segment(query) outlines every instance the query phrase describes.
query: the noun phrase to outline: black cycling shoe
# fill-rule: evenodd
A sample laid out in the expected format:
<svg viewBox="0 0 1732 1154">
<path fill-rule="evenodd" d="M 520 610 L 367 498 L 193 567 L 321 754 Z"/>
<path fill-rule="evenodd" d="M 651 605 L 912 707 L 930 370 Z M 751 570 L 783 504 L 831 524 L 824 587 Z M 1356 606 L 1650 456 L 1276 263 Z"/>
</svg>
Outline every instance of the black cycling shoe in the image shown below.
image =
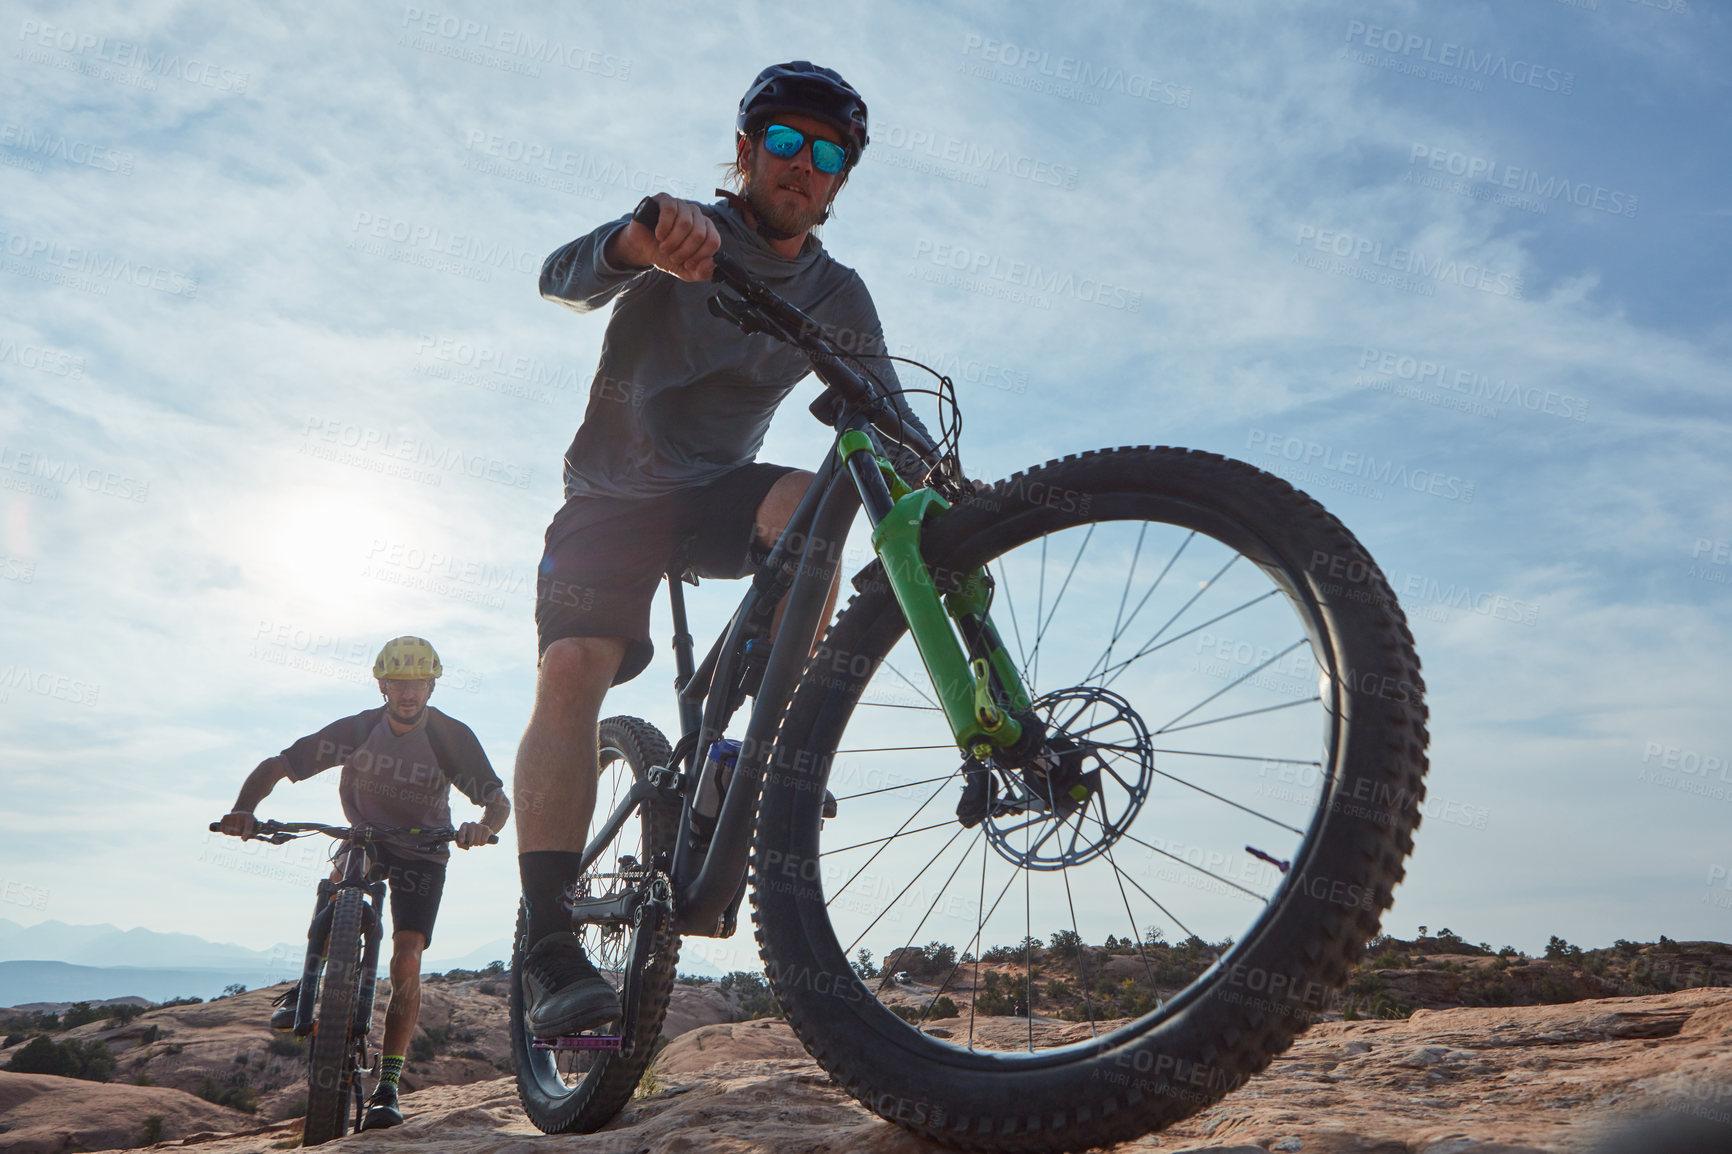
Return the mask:
<svg viewBox="0 0 1732 1154">
<path fill-rule="evenodd" d="M 291 1030 L 295 1025 L 298 1002 L 299 986 L 295 985 L 284 995 L 280 996 L 274 1001 L 278 1008 L 272 1013 L 269 1023 L 272 1030 Z"/>
<path fill-rule="evenodd" d="M 523 960 L 520 977 L 523 985 L 525 1025 L 533 1037 L 543 1038 L 574 1034 L 601 1026 L 622 1016 L 621 1002 L 611 983 L 599 974 L 587 958 L 578 935 L 570 931 L 552 933 L 538 941 Z"/>
<path fill-rule="evenodd" d="M 404 1118 L 398 1104 L 398 1086 L 393 1083 L 380 1083 L 368 1100 L 368 1109 L 361 1127 L 362 1131 L 388 1128 L 401 1124 Z"/>
</svg>

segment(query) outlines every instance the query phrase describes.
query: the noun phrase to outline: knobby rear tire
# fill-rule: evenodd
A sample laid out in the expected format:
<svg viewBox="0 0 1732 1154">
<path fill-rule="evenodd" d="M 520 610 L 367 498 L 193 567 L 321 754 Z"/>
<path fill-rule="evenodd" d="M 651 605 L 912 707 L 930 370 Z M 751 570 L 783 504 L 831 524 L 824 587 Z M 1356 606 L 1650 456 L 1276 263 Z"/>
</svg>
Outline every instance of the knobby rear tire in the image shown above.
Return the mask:
<svg viewBox="0 0 1732 1154">
<path fill-rule="evenodd" d="M 849 814 L 882 799 L 843 800 L 829 843 L 820 840 L 822 800 L 842 736 L 864 690 L 907 627 L 881 572 L 865 571 L 865 584 L 832 626 L 790 704 L 765 781 L 753 855 L 753 918 L 769 981 L 803 1044 L 836 1081 L 872 1110 L 906 1128 L 960 1150 L 1070 1151 L 1130 1140 L 1195 1114 L 1231 1091 L 1285 1050 L 1343 983 L 1391 902 L 1419 821 L 1428 738 L 1419 665 L 1404 617 L 1381 572 L 1348 530 L 1311 498 L 1248 464 L 1185 449 L 1142 447 L 1084 453 L 1028 470 L 927 522 L 922 549 L 932 571 L 963 574 L 1018 547 L 1039 548 L 1044 575 L 1047 539 L 1070 527 L 1089 534 L 1115 518 L 1193 530 L 1249 559 L 1307 631 L 1321 677 L 1312 681 L 1327 737 L 1310 816 L 1296 819 L 1292 868 L 1275 877 L 1261 914 L 1214 965 L 1148 1013 L 1071 1046 L 1035 1052 L 1031 1018 L 1029 1051 L 975 1049 L 972 1009 L 943 1025 L 971 1032 L 969 1049 L 931 1036 L 892 1013 L 851 967 L 846 935 L 839 937 L 825 889 L 834 877 L 819 861 L 826 847 L 864 840 L 879 831 L 848 831 Z M 1140 820 L 1173 826 L 1180 818 L 1151 804 Z M 1120 894 L 1077 894 L 1077 902 L 1118 903 Z M 864 780 L 880 796 L 887 778 Z M 990 854 L 981 848 L 982 888 Z M 977 921 L 975 951 L 986 946 Z M 993 611 L 1007 635 L 1001 603 Z"/>
<path fill-rule="evenodd" d="M 520 903 L 511 970 L 510 1026 L 520 1101 L 531 1122 L 545 1133 L 594 1132 L 612 1120 L 631 1098 L 655 1052 L 673 984 L 679 952 L 679 938 L 669 923 L 662 926 L 638 985 L 639 999 L 633 1053 L 628 1057 L 610 1054 L 594 1057 L 574 1084 L 565 1084 L 565 1077 L 576 1077 L 579 1071 L 561 1072 L 551 1052 L 535 1050 L 523 1023 L 522 960 L 528 948 L 526 912 Z M 601 720 L 599 728 L 601 770 L 592 831 L 603 822 L 632 783 L 644 779 L 650 767 L 667 765 L 672 754 L 667 740 L 653 725 L 634 717 L 618 716 Z M 627 852 L 646 865 L 672 856 L 679 810 L 656 796 L 640 807 L 639 838 L 634 839 L 630 822 L 594 865 L 591 874 L 614 872 L 618 855 Z M 623 947 L 609 956 L 598 956 L 599 931 L 582 927 L 591 961 L 606 973 L 610 962 L 629 958 L 638 927 L 623 935 Z M 589 892 L 598 896 L 611 888 L 605 880 L 596 881 Z"/>
<path fill-rule="evenodd" d="M 355 1073 L 354 1016 L 360 992 L 363 946 L 363 894 L 358 889 L 343 889 L 334 898 L 314 1034 L 310 1048 L 308 1104 L 303 1133 L 303 1146 L 314 1146 L 343 1136 L 347 1132 Z"/>
</svg>

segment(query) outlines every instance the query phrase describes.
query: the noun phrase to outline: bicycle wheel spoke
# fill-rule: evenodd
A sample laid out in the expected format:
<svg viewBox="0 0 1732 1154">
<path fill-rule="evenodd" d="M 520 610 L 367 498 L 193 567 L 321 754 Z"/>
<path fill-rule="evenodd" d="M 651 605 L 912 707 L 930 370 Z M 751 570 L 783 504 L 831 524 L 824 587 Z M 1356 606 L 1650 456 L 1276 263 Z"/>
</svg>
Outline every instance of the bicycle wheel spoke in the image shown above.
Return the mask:
<svg viewBox="0 0 1732 1154">
<path fill-rule="evenodd" d="M 951 837 L 939 850 L 903 888 L 895 897 L 891 899 L 873 920 L 847 948 L 844 952 L 851 953 L 857 948 L 860 942 L 889 912 L 925 873 L 929 869 L 933 862 L 936 862 L 949 847 L 965 830 L 959 825 Z M 924 925 L 925 917 L 914 932 L 914 936 L 918 936 L 919 930 Z M 846 890 L 838 892 L 838 898 Z M 957 868 L 960 868 L 960 860 Z M 954 877 L 954 870 L 951 876 Z"/>
<path fill-rule="evenodd" d="M 1074 900 L 1072 895 L 1068 870 L 1060 871 L 1064 884 L 1066 901 L 1071 920 L 1071 927 L 1075 943 L 1078 947 L 1078 961 L 1079 979 L 1083 988 L 1085 1007 L 1089 1015 L 1091 1035 L 1099 1037 L 1089 987 L 1086 967 L 1082 960 L 1087 951 L 1087 945 L 1082 936 L 1077 923 Z"/>
<path fill-rule="evenodd" d="M 1124 619 L 1122 624 L 1116 622 L 1105 651 L 1082 679 L 1084 683 L 1091 682 L 1096 676 L 1103 675 L 1106 670 L 1104 663 L 1110 660 L 1111 651 L 1151 597 L 1160 587 L 1165 578 L 1197 535 L 1194 531 L 1187 534 L 1150 587 L 1143 595 L 1129 617 Z M 1140 532 L 1138 548 L 1140 554 L 1141 538 Z M 1142 529 L 1146 530 L 1146 522 Z M 1127 577 L 1127 592 L 1129 586 Z"/>
<path fill-rule="evenodd" d="M 1306 644 L 1305 639 L 1300 639 L 1233 681 L 1223 688 L 1205 698 L 1178 715 L 1166 724 L 1157 728 L 1152 732 L 1161 733 L 1173 731 L 1178 721 L 1182 720 L 1211 702 L 1230 692 L 1302 645 Z"/>
<path fill-rule="evenodd" d="M 1218 882 L 1241 892 L 1248 896 L 1266 904 L 1273 896 L 1260 894 L 1224 877 L 1188 861 L 1184 858 L 1154 846 L 1126 831 L 1122 831 L 1123 837 L 1155 853 L 1179 863 Z"/>
<path fill-rule="evenodd" d="M 839 796 L 834 799 L 838 802 L 850 801 L 869 796 L 897 791 L 935 782 L 944 782 L 953 778 L 955 774 L 951 773 L 930 778 L 923 779 L 854 794 Z"/>
<path fill-rule="evenodd" d="M 1236 615 L 1278 594 L 1279 590 L 1270 590 L 1238 605 L 1167 639 L 1139 650 L 1131 657 L 1114 666 L 1102 669 L 1098 674 L 1092 673 L 1083 679 L 1085 683 L 1091 682 L 1094 677 L 1113 673 L 1113 680 L 1126 668 L 1145 657 Z M 1112 684 L 1110 678 L 1103 686 Z"/>
<path fill-rule="evenodd" d="M 1235 553 L 1214 575 L 1202 583 L 1199 589 L 1176 611 L 1167 619 L 1138 651 L 1132 662 L 1152 651 L 1155 641 L 1217 582 L 1239 559 L 1239 554 Z M 1110 686 L 1131 662 L 1126 662 L 1102 686 Z"/>
<path fill-rule="evenodd" d="M 1168 726 L 1156 731 L 1158 733 L 1173 733 L 1241 719 L 1248 717 L 1271 713 L 1321 701 L 1320 697 L 1316 696 L 1281 704 L 1244 711 L 1182 726 Z"/>
<path fill-rule="evenodd" d="M 923 687 L 909 678 L 887 660 L 884 665 L 896 676 L 926 702 L 926 707 L 942 712 L 941 707 L 928 695 Z"/>
<path fill-rule="evenodd" d="M 1039 651 L 1046 632 L 1056 615 L 1084 553 L 1093 537 L 1095 527 L 1091 523 L 1058 591 L 1055 595 L 1050 611 L 1046 615 L 1044 621 L 1037 621 L 1037 631 L 1033 656 L 1036 671 L 1038 672 Z"/>
<path fill-rule="evenodd" d="M 1303 836 L 1303 831 L 1269 815 L 1232 800 L 1206 788 L 1155 767 L 1151 767 L 1151 772 L 1184 787 L 1195 791 L 1288 831 Z"/>
</svg>

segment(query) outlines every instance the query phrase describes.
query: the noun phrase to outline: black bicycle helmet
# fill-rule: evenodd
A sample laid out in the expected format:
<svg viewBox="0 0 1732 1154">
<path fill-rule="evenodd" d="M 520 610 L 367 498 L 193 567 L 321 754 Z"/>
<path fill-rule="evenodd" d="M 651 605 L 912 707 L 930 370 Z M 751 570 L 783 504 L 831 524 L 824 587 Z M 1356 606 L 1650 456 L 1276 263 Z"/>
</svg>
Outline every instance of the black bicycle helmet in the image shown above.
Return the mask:
<svg viewBox="0 0 1732 1154">
<path fill-rule="evenodd" d="M 770 66 L 759 74 L 740 101 L 736 124 L 738 133 L 749 136 L 775 114 L 790 112 L 807 115 L 831 125 L 841 134 L 848 153 L 848 167 L 857 163 L 869 140 L 867 106 L 860 94 L 835 71 L 801 60 Z"/>
</svg>

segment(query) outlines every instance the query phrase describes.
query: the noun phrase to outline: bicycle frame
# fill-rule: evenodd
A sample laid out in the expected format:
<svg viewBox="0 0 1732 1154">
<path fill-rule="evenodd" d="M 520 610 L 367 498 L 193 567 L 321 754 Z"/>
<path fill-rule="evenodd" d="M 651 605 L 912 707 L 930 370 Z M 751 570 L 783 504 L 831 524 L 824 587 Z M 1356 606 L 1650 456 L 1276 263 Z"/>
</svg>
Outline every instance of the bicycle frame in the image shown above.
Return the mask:
<svg viewBox="0 0 1732 1154">
<path fill-rule="evenodd" d="M 749 332 L 767 332 L 805 351 L 826 388 L 810 410 L 839 433 L 836 441 L 723 633 L 701 665 L 694 667 L 679 572 L 668 572 L 682 735 L 667 774 L 651 773 L 621 801 L 583 853 L 582 869 L 591 867 L 636 808 L 658 792 L 682 799 L 682 812 L 671 871 L 678 933 L 730 937 L 744 888 L 753 820 L 780 721 L 812 651 L 827 595 L 840 563 L 840 547 L 858 509 L 865 508 L 877 561 L 902 610 L 962 754 L 981 761 L 998 751 L 1023 749 L 1043 735 L 1026 730 L 1031 700 L 990 618 L 991 578 L 983 571 L 945 575 L 942 594 L 920 553 L 920 535 L 927 517 L 950 506 L 935 488 L 909 490 L 877 452 L 867 430 L 889 416 L 882 397 L 862 380 L 819 335 L 821 327 L 717 253 L 717 279 L 740 292 L 741 299 L 714 298 L 711 310 Z M 691 801 L 701 786 L 699 770 L 710 743 L 719 738 L 745 695 L 739 680 L 752 642 L 768 638 L 774 611 L 785 596 L 787 604 L 766 661 L 735 767 L 706 848 L 695 849 L 691 837 Z M 631 891 L 576 904 L 578 919 L 629 917 L 639 902 Z M 784 772 L 817 773 L 820 789 L 828 767 L 779 763 Z M 936 462 L 936 446 L 914 435 L 915 448 L 930 464 Z"/>
</svg>

